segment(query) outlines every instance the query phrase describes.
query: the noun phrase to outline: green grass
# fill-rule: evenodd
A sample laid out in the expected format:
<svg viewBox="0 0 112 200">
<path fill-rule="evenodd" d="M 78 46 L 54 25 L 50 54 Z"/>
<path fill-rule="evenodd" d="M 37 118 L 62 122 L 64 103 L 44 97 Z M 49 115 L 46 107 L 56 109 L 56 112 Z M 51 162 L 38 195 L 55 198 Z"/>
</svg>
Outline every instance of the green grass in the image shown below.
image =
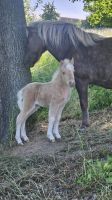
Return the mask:
<svg viewBox="0 0 112 200">
<path fill-rule="evenodd" d="M 92 187 L 94 192 L 95 190 L 95 193 L 98 193 L 98 199 L 105 200 L 107 199 L 110 200 L 112 196 L 112 157 L 107 157 L 107 160 L 100 161 L 98 160 L 90 160 L 84 159 L 83 166 L 82 174 L 77 178 L 76 182 L 80 185 L 86 190 L 90 190 Z"/>
<path fill-rule="evenodd" d="M 102 161 L 96 160 L 97 161 L 89 160 L 84 160 L 83 166 L 83 170 L 82 175 L 78 178 L 77 183 L 81 184 L 83 187 L 86 186 L 91 187 L 91 184 L 95 183 L 98 184 L 102 182 L 102 184 L 110 184 L 112 187 L 112 157 L 108 157 L 106 161 Z"/>
<path fill-rule="evenodd" d="M 103 88 L 102 87 L 94 86 L 90 86 L 89 91 L 89 103 L 90 111 L 99 110 L 104 108 L 111 107 L 112 103 L 112 90 Z"/>
<path fill-rule="evenodd" d="M 83 161 L 83 169 L 81 174 L 80 172 L 82 164 L 80 163 L 78 168 L 76 168 L 75 163 L 77 161 L 74 161 L 74 168 L 72 163 L 68 160 L 60 159 L 56 157 L 50 156 L 45 157 L 39 156 L 34 156 L 26 159 L 8 156 L 9 157 L 0 157 L 0 199 L 11 200 L 25 200 L 29 199 L 34 200 L 57 200 L 72 199 L 81 193 L 78 199 L 82 199 L 83 195 L 87 195 L 90 191 L 91 193 L 96 195 L 98 200 L 111 200 L 112 190 L 111 191 L 112 183 L 112 158 L 108 157 L 106 161 L 97 161 L 89 160 Z"/>
</svg>

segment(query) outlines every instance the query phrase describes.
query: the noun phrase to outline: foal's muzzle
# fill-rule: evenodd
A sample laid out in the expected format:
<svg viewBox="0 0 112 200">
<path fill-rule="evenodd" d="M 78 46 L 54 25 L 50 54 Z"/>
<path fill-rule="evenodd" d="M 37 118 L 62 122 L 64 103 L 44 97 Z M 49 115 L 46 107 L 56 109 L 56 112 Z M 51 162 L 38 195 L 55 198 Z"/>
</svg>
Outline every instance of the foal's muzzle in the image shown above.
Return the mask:
<svg viewBox="0 0 112 200">
<path fill-rule="evenodd" d="M 69 83 L 70 87 L 74 87 L 75 85 L 75 81 L 69 81 Z"/>
</svg>

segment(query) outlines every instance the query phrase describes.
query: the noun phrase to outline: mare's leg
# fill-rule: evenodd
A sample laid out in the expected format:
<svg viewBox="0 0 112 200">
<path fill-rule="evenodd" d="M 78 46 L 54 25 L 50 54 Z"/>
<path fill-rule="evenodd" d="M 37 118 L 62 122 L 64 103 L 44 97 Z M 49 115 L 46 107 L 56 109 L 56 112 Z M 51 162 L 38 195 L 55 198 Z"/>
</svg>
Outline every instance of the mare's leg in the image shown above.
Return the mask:
<svg viewBox="0 0 112 200">
<path fill-rule="evenodd" d="M 56 118 L 53 129 L 53 133 L 56 138 L 57 139 L 61 139 L 61 135 L 59 133 L 59 124 L 61 117 L 62 112 L 64 107 L 64 105 L 61 105 L 58 110 L 56 117 Z"/>
<path fill-rule="evenodd" d="M 76 78 L 76 88 L 78 92 L 80 101 L 80 104 L 82 112 L 82 123 L 81 128 L 84 128 L 89 126 L 89 120 L 88 105 L 88 82 L 87 80 L 83 80 L 79 79 Z"/>
</svg>

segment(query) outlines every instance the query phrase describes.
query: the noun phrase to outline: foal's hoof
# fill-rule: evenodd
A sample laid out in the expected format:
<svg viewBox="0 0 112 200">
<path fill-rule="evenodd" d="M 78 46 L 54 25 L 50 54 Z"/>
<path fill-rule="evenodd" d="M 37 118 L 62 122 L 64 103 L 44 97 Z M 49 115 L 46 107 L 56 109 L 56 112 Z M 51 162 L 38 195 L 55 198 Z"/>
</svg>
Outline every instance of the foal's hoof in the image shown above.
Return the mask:
<svg viewBox="0 0 112 200">
<path fill-rule="evenodd" d="M 28 143 L 29 142 L 29 138 L 25 138 L 24 141 L 24 142 Z"/>
<path fill-rule="evenodd" d="M 23 146 L 24 145 L 23 142 L 18 142 L 17 141 L 18 145 Z"/>
<path fill-rule="evenodd" d="M 30 142 L 29 141 L 29 139 L 26 135 L 26 137 L 22 137 L 22 140 L 26 143 Z"/>
<path fill-rule="evenodd" d="M 57 143 L 58 142 L 61 142 L 61 138 L 56 138 Z"/>
<path fill-rule="evenodd" d="M 51 142 L 54 143 L 55 141 L 55 139 L 52 139 Z"/>
<path fill-rule="evenodd" d="M 15 138 L 18 145 L 22 145 L 20 146 L 24 145 L 21 139 L 17 139 Z"/>
<path fill-rule="evenodd" d="M 49 139 L 50 144 L 51 143 L 55 143 L 55 139 Z"/>
</svg>

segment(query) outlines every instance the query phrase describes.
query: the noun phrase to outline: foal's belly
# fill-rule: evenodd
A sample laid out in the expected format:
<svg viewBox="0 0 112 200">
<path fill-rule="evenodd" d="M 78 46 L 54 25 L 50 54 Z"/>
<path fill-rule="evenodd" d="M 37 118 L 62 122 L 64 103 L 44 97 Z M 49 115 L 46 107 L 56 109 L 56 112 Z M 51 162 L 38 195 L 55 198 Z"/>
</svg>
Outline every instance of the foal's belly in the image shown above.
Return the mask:
<svg viewBox="0 0 112 200">
<path fill-rule="evenodd" d="M 52 91 L 48 94 L 49 93 L 44 93 L 44 94 L 37 97 L 36 104 L 42 107 L 50 107 L 48 106 L 52 103 L 55 105 L 65 104 L 69 101 L 71 93 L 71 89 L 64 90 L 62 89 L 60 90 L 54 92 L 54 90 L 52 93 Z"/>
</svg>

